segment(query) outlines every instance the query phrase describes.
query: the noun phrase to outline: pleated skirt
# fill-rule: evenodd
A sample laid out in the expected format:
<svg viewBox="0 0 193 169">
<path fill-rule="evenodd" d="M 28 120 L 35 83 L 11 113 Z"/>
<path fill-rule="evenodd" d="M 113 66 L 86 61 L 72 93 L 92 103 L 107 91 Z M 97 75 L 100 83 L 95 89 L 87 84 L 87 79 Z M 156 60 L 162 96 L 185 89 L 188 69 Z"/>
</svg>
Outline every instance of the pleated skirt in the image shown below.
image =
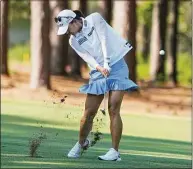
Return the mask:
<svg viewBox="0 0 193 169">
<path fill-rule="evenodd" d="M 106 92 L 119 90 L 126 91 L 130 92 L 130 91 L 138 89 L 138 87 L 133 81 L 129 79 L 129 69 L 123 57 L 122 59 L 117 62 L 111 67 L 111 71 L 108 77 L 106 78 L 98 71 L 96 70 L 92 70 L 89 74 L 90 74 L 89 83 L 84 85 L 79 88 L 79 92 L 86 94 L 91 94 L 98 95 L 105 94 Z"/>
</svg>

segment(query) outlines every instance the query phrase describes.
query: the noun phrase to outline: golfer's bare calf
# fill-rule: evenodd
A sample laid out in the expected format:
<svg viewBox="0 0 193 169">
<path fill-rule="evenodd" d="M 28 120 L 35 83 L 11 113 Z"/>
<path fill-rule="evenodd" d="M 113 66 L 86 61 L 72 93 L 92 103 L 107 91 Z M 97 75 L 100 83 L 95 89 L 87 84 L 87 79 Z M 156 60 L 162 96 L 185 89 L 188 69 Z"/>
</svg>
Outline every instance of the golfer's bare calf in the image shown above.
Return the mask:
<svg viewBox="0 0 193 169">
<path fill-rule="evenodd" d="M 80 125 L 79 139 L 79 143 L 82 145 L 84 144 L 85 140 L 87 137 L 92 128 L 93 122 L 93 120 L 103 99 L 104 95 L 94 95 L 88 94 L 86 100 L 85 105 L 85 109 L 83 117 L 81 118 Z"/>
<path fill-rule="evenodd" d="M 120 109 L 122 101 L 124 95 L 124 91 L 110 91 L 109 94 L 108 108 L 110 119 L 110 128 L 112 140 L 112 145 L 114 149 L 118 151 L 119 143 L 121 138 L 122 132 L 122 122 L 120 114 Z"/>
</svg>

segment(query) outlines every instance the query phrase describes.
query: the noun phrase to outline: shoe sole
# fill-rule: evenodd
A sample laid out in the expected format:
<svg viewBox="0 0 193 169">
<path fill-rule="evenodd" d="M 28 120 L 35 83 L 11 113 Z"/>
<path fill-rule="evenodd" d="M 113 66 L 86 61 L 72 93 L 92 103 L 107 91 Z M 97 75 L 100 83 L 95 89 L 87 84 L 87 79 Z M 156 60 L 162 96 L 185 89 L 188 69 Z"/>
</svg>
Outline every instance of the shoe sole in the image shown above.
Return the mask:
<svg viewBox="0 0 193 169">
<path fill-rule="evenodd" d="M 106 160 L 99 157 L 98 158 L 99 160 L 106 161 L 121 161 L 121 158 L 119 158 L 112 160 Z"/>
<path fill-rule="evenodd" d="M 69 158 L 74 158 L 75 159 L 80 157 L 78 156 L 66 156 Z"/>
</svg>

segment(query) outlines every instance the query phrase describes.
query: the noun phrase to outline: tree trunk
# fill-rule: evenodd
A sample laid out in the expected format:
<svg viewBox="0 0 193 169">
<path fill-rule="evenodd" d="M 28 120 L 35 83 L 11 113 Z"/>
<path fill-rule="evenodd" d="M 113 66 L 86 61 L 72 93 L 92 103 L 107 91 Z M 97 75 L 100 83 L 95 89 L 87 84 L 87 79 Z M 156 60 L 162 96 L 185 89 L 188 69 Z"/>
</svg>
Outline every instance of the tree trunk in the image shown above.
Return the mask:
<svg viewBox="0 0 193 169">
<path fill-rule="evenodd" d="M 113 24 L 112 24 L 114 29 L 123 37 L 126 39 L 128 39 L 127 35 L 125 31 L 125 26 L 126 28 L 125 23 L 129 22 L 128 21 L 128 17 L 127 10 L 127 6 L 126 6 L 128 2 L 124 1 L 113 1 Z M 120 10 L 121 9 L 123 10 Z"/>
<path fill-rule="evenodd" d="M 133 47 L 133 48 L 126 58 L 126 60 L 129 66 L 130 75 L 130 79 L 134 81 L 135 83 L 136 81 L 136 21 L 137 23 L 136 18 L 136 1 L 134 0 L 133 1 L 129 1 L 128 4 L 128 31 L 126 28 L 126 30 L 128 33 L 128 39 L 131 43 Z"/>
<path fill-rule="evenodd" d="M 171 2 L 170 0 L 171 6 L 170 5 L 171 15 L 171 22 L 169 30 L 169 42 L 168 59 L 168 65 L 169 81 L 170 81 L 175 85 L 177 85 L 178 82 L 177 77 L 177 47 L 178 41 L 177 37 L 178 33 L 178 17 L 179 13 L 178 10 L 179 4 L 179 0 L 172 0 Z"/>
<path fill-rule="evenodd" d="M 79 10 L 84 14 L 82 15 L 87 16 L 88 12 L 88 0 L 72 0 L 71 3 L 71 9 L 74 10 Z"/>
<path fill-rule="evenodd" d="M 80 5 L 79 6 L 80 11 L 82 11 L 83 15 L 86 17 L 88 14 L 88 0 L 79 0 Z M 80 67 L 83 66 L 86 68 L 87 68 L 87 64 L 83 59 L 79 57 Z M 79 71 L 81 72 L 81 70 Z M 79 74 L 81 75 L 81 73 Z"/>
<path fill-rule="evenodd" d="M 147 62 L 148 61 L 149 49 L 150 45 L 149 47 L 149 35 L 150 31 L 148 25 L 147 24 L 143 24 L 142 27 L 142 36 L 143 40 L 142 49 L 142 56 L 144 61 Z"/>
<path fill-rule="evenodd" d="M 76 77 L 81 77 L 82 73 L 81 75 L 81 62 L 85 62 L 83 61 L 81 61 L 81 59 L 79 55 L 70 47 L 71 49 L 70 48 L 71 52 L 71 74 L 70 72 L 71 76 Z"/>
<path fill-rule="evenodd" d="M 65 67 L 67 66 L 68 62 L 68 39 L 67 35 L 63 35 L 59 36 L 57 34 L 58 28 L 55 22 L 54 21 L 54 17 L 56 17 L 60 11 L 68 8 L 68 1 L 60 1 L 52 0 L 51 2 L 50 0 L 51 16 L 51 28 L 50 33 L 51 51 L 51 74 L 56 75 L 66 75 Z"/>
<path fill-rule="evenodd" d="M 9 76 L 8 67 L 8 0 L 3 0 L 0 2 L 1 6 L 0 11 L 1 9 L 1 19 L 0 26 L 1 24 L 0 39 L 0 53 L 1 57 L 0 57 L 2 62 L 1 63 L 1 74 L 3 74 Z"/>
<path fill-rule="evenodd" d="M 88 12 L 88 0 L 79 0 L 80 5 L 79 6 L 80 11 L 86 16 L 87 16 Z"/>
<path fill-rule="evenodd" d="M 50 14 L 49 1 L 47 0 L 44 0 L 40 1 L 31 1 L 31 62 L 32 66 L 31 75 L 30 88 L 35 89 L 39 87 L 44 87 L 48 89 L 51 89 L 50 80 L 50 41 L 49 37 L 50 19 Z"/>
<path fill-rule="evenodd" d="M 107 23 L 111 25 L 112 16 L 112 12 L 113 4 L 112 0 L 99 0 L 98 3 L 99 4 L 100 12 L 104 18 L 107 22 Z"/>
<path fill-rule="evenodd" d="M 166 25 L 167 7 L 167 0 L 158 0 L 160 1 L 156 1 L 154 5 L 152 21 L 151 48 L 150 64 L 150 68 L 151 80 L 154 81 L 158 80 L 159 81 L 164 81 L 165 79 L 165 61 L 166 51 L 165 54 L 160 54 L 159 50 L 164 50 L 165 52 L 165 47 L 166 29 Z"/>
<path fill-rule="evenodd" d="M 74 50 L 70 47 L 69 48 L 69 52 L 71 60 L 71 76 L 76 77 L 81 77 L 81 65 L 86 64 Z M 75 0 L 73 1 L 72 2 L 72 7 L 71 5 L 72 10 L 81 10 L 84 15 L 86 15 L 87 11 L 87 5 L 85 0 Z"/>
<path fill-rule="evenodd" d="M 129 78 L 135 82 L 136 82 L 136 23 L 136 1 L 134 0 L 130 1 L 114 1 L 114 10 L 113 15 L 114 13 L 113 20 L 113 27 L 126 39 L 130 42 L 133 47 L 133 48 L 125 57 L 125 59 L 128 65 L 130 74 Z M 121 11 L 119 10 L 122 9 Z"/>
<path fill-rule="evenodd" d="M 156 80 L 156 70 L 158 66 L 159 62 L 159 54 L 160 44 L 159 27 L 158 12 L 159 14 L 158 3 L 160 2 L 156 1 L 158 2 L 154 2 L 153 12 L 152 19 L 151 37 L 150 44 L 150 73 L 151 79 L 152 81 Z"/>
<path fill-rule="evenodd" d="M 71 9 L 74 10 L 78 10 L 80 5 L 79 0 L 72 0 L 71 3 Z"/>
<path fill-rule="evenodd" d="M 162 50 L 166 51 L 166 41 L 164 40 L 166 39 L 167 19 L 166 20 L 167 16 L 168 0 L 160 0 L 159 9 L 160 9 L 159 14 L 159 18 L 160 22 L 159 27 L 160 25 L 160 50 Z M 160 63 L 157 71 L 157 76 L 158 80 L 164 81 L 165 79 L 165 64 L 166 56 L 166 52 L 165 53 L 164 55 L 160 54 L 159 55 L 159 59 Z"/>
</svg>

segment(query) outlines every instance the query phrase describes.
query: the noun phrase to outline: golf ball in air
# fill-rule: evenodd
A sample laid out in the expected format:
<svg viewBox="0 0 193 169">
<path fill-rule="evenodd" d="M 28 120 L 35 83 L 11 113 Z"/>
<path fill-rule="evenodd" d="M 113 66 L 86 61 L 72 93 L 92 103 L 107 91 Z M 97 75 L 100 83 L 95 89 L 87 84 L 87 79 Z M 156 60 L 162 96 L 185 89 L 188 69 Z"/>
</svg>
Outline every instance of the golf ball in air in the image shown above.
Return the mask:
<svg viewBox="0 0 193 169">
<path fill-rule="evenodd" d="M 162 55 L 166 54 L 165 53 L 165 51 L 164 50 L 160 50 L 159 54 Z"/>
</svg>

